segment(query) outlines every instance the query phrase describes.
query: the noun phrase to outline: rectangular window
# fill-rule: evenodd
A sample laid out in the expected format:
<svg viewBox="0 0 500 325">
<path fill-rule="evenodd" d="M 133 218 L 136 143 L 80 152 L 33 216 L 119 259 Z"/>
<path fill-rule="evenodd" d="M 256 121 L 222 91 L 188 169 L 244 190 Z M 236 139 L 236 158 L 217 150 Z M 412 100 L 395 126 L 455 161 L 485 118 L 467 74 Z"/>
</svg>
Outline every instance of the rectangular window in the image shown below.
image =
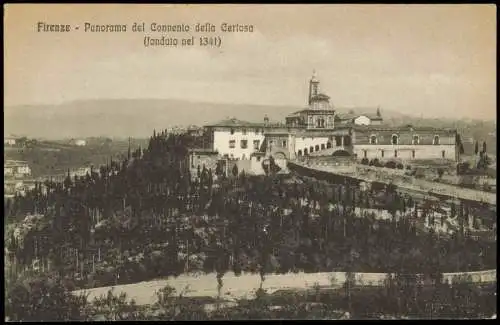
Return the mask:
<svg viewBox="0 0 500 325">
<path fill-rule="evenodd" d="M 240 145 L 242 149 L 246 149 L 248 146 L 248 141 L 246 140 L 241 140 Z"/>
<path fill-rule="evenodd" d="M 363 150 L 364 154 L 364 158 L 367 158 L 367 150 Z"/>
<path fill-rule="evenodd" d="M 394 157 L 398 157 L 398 153 L 396 149 L 394 152 Z"/>
<path fill-rule="evenodd" d="M 258 140 L 254 140 L 253 142 L 254 148 L 255 150 L 259 150 L 260 146 L 260 141 Z"/>
<path fill-rule="evenodd" d="M 442 154 L 442 158 L 445 158 L 445 152 L 443 149 Z"/>
<path fill-rule="evenodd" d="M 415 150 L 412 150 L 412 158 L 415 158 Z"/>
<path fill-rule="evenodd" d="M 282 142 L 282 147 L 286 147 L 287 146 L 287 142 L 288 141 L 284 140 Z"/>
<path fill-rule="evenodd" d="M 337 147 L 342 146 L 342 138 L 340 136 L 336 136 L 335 139 L 336 145 Z"/>
<path fill-rule="evenodd" d="M 247 130 L 245 129 L 243 129 L 242 132 L 243 135 L 246 135 L 247 134 Z"/>
<path fill-rule="evenodd" d="M 235 140 L 230 140 L 229 143 L 229 148 L 234 149 L 235 147 Z"/>
<path fill-rule="evenodd" d="M 384 155 L 384 150 L 381 150 L 381 156 L 383 159 Z"/>
</svg>

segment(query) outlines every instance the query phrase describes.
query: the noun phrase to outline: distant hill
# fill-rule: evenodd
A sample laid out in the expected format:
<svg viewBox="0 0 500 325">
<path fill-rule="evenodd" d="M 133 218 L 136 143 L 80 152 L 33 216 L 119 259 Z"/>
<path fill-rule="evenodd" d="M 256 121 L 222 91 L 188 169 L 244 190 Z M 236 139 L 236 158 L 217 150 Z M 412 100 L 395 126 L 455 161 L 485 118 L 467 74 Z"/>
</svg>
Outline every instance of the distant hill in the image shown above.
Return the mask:
<svg viewBox="0 0 500 325">
<path fill-rule="evenodd" d="M 283 120 L 288 113 L 302 108 L 249 105 L 202 103 L 177 100 L 138 99 L 126 100 L 89 100 L 75 101 L 57 105 L 28 105 L 8 107 L 4 108 L 5 128 L 5 133 L 24 134 L 30 137 L 39 137 L 57 139 L 69 137 L 75 137 L 82 138 L 95 136 L 118 137 L 146 137 L 151 135 L 153 129 L 159 130 L 178 125 L 202 125 L 220 120 L 230 116 L 236 116 L 241 119 L 261 121 L 266 113 L 271 120 Z"/>
<path fill-rule="evenodd" d="M 304 108 L 304 105 L 290 106 L 281 106 L 215 103 L 192 102 L 183 100 L 163 99 L 103 99 L 99 100 L 82 100 L 69 102 L 57 105 L 28 105 L 4 107 L 4 134 L 21 134 L 31 137 L 53 139 L 69 138 L 106 137 L 150 137 L 153 129 L 160 130 L 173 126 L 196 125 L 200 126 L 230 117 L 236 117 L 243 120 L 254 121 L 262 121 L 266 114 L 272 121 L 284 121 L 285 116 L 293 112 Z M 416 126 L 421 125 L 426 125 L 438 127 L 455 127 L 468 136 L 480 139 L 496 140 L 496 133 L 492 136 L 487 134 L 497 131 L 495 121 L 487 122 L 479 121 L 444 119 L 423 119 L 417 116 L 412 116 L 386 110 L 382 106 L 381 111 L 386 123 L 390 125 L 412 124 Z M 376 108 L 353 108 L 354 113 L 375 113 Z M 350 108 L 339 108 L 340 112 L 347 113 Z M 492 143 L 489 147 L 497 146 Z"/>
</svg>

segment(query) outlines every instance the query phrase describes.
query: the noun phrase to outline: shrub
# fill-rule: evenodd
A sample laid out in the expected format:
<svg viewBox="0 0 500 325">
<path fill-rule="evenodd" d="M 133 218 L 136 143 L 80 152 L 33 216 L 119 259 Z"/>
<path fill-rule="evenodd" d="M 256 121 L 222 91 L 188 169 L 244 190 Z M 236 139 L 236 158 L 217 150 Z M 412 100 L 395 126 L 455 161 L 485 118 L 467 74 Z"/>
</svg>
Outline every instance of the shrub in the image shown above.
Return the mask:
<svg viewBox="0 0 500 325">
<path fill-rule="evenodd" d="M 386 168 L 390 168 L 395 169 L 396 167 L 396 163 L 394 161 L 390 161 L 386 163 L 385 166 Z"/>
<path fill-rule="evenodd" d="M 366 165 L 370 164 L 369 163 L 369 160 L 367 158 L 363 158 L 361 161 L 361 164 Z"/>
<path fill-rule="evenodd" d="M 404 167 L 402 163 L 398 163 L 400 164 L 397 164 L 397 168 L 400 169 L 404 169 Z"/>
<path fill-rule="evenodd" d="M 469 169 L 470 171 L 470 166 L 469 162 L 465 162 L 457 164 L 457 175 L 462 175 L 468 173 Z"/>
</svg>

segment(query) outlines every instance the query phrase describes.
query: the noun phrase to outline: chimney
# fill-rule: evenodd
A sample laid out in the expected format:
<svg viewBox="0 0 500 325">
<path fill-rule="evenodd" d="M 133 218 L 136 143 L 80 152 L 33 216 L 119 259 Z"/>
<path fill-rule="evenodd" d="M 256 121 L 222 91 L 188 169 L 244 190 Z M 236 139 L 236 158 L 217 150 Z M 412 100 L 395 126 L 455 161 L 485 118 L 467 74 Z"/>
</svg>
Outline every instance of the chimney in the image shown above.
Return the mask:
<svg viewBox="0 0 500 325">
<path fill-rule="evenodd" d="M 267 115 L 265 115 L 264 120 L 264 122 L 266 125 L 269 124 L 269 119 Z"/>
</svg>

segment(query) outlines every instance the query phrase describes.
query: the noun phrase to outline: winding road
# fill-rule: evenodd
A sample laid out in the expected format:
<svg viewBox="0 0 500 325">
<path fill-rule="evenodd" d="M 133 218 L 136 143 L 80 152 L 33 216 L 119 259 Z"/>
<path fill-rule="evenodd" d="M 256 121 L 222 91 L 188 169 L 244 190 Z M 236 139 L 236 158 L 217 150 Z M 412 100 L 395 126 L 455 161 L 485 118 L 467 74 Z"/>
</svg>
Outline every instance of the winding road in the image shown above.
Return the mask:
<svg viewBox="0 0 500 325">
<path fill-rule="evenodd" d="M 129 299 L 134 299 L 138 305 L 146 305 L 154 303 L 156 299 L 155 292 L 168 285 L 176 289 L 176 293 L 188 297 L 211 297 L 216 298 L 218 294 L 216 273 L 195 275 L 191 274 L 182 275 L 176 278 L 172 277 L 166 279 L 149 281 L 111 287 L 104 287 L 74 291 L 74 295 L 86 291 L 89 295 L 89 299 L 103 295 L 113 288 L 116 293 L 125 292 Z M 324 272 L 322 273 L 295 273 L 266 275 L 262 287 L 266 292 L 271 293 L 281 290 L 297 290 L 312 289 L 318 286 L 325 288 L 334 288 L 338 286 L 342 286 L 345 281 L 345 272 Z M 243 298 L 253 298 L 257 289 L 259 289 L 261 282 L 259 274 L 243 274 L 237 277 L 234 273 L 230 272 L 223 277 L 223 285 L 220 296 L 225 300 L 232 301 Z M 452 281 L 454 277 L 465 274 L 470 275 L 473 283 L 496 283 L 496 270 L 462 273 L 443 273 L 443 280 Z M 383 273 L 355 273 L 356 284 L 379 286 L 383 284 L 387 275 Z"/>
</svg>

